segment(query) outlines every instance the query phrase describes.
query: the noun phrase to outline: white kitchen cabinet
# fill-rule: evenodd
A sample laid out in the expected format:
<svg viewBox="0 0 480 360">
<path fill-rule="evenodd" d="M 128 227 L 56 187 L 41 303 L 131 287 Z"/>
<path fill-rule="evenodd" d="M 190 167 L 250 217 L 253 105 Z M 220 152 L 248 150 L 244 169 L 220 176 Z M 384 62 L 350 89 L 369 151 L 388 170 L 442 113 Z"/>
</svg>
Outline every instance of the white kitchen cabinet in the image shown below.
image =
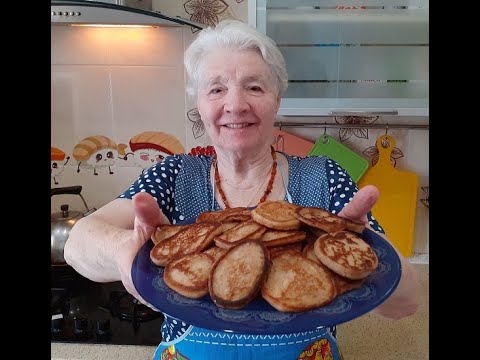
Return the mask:
<svg viewBox="0 0 480 360">
<path fill-rule="evenodd" d="M 249 3 L 249 22 L 275 40 L 285 58 L 289 75 L 289 87 L 282 100 L 279 115 L 292 116 L 328 116 L 346 114 L 377 114 L 407 116 L 428 116 L 429 28 L 429 0 L 252 0 Z"/>
</svg>

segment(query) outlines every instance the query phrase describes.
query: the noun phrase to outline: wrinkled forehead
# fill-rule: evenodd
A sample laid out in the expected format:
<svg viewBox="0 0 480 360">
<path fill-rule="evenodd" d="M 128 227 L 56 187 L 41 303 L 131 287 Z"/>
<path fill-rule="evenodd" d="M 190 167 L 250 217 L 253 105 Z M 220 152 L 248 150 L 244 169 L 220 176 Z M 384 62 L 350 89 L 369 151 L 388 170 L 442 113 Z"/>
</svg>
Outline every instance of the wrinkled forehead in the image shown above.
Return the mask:
<svg viewBox="0 0 480 360">
<path fill-rule="evenodd" d="M 265 61 L 258 49 L 244 49 L 222 48 L 212 49 L 202 60 L 199 67 L 199 77 L 200 87 L 210 86 L 213 83 L 222 83 L 230 81 L 234 76 L 234 80 L 245 82 L 259 81 L 265 84 L 273 87 L 277 87 L 275 77 L 271 69 Z"/>
</svg>

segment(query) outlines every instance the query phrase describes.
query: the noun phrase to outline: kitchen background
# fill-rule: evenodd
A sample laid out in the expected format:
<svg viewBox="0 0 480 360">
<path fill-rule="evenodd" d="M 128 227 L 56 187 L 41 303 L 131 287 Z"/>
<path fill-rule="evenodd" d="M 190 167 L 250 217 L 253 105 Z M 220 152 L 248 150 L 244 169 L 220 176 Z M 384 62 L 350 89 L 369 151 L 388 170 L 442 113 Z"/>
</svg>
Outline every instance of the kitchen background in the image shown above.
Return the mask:
<svg viewBox="0 0 480 360">
<path fill-rule="evenodd" d="M 119 195 L 159 155 L 191 151 L 198 146 L 204 147 L 210 144 L 192 100 L 186 96 L 183 63 L 183 52 L 196 35 L 196 29 L 188 27 L 112 28 L 59 26 L 51 24 L 51 104 L 52 188 L 79 185 L 83 186 L 82 193 L 89 208 L 98 208 Z M 397 169 L 417 173 L 419 181 L 415 213 L 414 262 L 428 262 L 429 244 L 428 198 L 429 175 L 429 129 L 386 128 L 386 124 L 409 124 L 428 125 L 428 116 L 381 116 L 348 117 L 344 116 L 316 117 L 278 116 L 279 123 L 306 122 L 336 124 L 385 124 L 385 127 L 356 129 L 347 127 L 282 127 L 283 131 L 296 135 L 313 144 L 325 133 L 366 159 L 371 167 L 379 157 L 374 145 L 376 139 L 387 132 L 396 140 L 391 159 Z M 212 25 L 224 18 L 236 18 L 249 22 L 248 0 L 226 0 L 210 1 L 208 6 L 199 0 L 181 1 L 154 0 L 154 1 L 131 1 L 130 5 L 179 15 L 185 18 Z M 52 196 L 51 212 L 60 211 L 60 205 L 68 203 L 71 209 L 80 210 L 86 208 L 78 196 L 68 195 Z"/>
</svg>

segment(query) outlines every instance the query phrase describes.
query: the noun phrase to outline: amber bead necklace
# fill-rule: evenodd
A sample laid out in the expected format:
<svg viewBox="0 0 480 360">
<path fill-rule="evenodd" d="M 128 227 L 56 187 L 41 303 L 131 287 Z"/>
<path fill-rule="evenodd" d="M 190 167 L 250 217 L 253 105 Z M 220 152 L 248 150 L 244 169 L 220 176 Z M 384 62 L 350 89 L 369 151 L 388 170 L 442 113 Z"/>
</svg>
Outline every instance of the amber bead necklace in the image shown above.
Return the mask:
<svg viewBox="0 0 480 360">
<path fill-rule="evenodd" d="M 277 168 L 276 155 L 275 149 L 271 146 L 271 153 L 273 162 L 270 174 L 270 178 L 266 189 L 263 195 L 257 205 L 265 201 L 272 190 Z M 213 159 L 213 164 L 215 176 L 215 183 L 218 190 L 221 198 L 226 208 L 230 208 L 231 207 L 222 188 L 221 184 L 221 180 L 219 174 L 217 162 L 217 156 L 218 155 L 214 154 Z"/>
</svg>

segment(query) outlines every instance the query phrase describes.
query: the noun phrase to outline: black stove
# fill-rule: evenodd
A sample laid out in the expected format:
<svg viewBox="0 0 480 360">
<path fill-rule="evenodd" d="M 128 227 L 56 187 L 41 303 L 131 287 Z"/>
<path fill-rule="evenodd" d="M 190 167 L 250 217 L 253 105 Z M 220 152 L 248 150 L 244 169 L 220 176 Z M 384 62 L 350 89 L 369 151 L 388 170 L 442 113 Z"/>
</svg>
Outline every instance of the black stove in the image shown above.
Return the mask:
<svg viewBox="0 0 480 360">
<path fill-rule="evenodd" d="M 142 304 L 125 290 L 121 282 L 101 283 L 95 283 L 81 276 L 69 267 L 59 268 L 52 267 L 51 308 L 52 319 L 51 324 L 51 341 L 69 343 L 99 343 L 121 345 L 135 345 L 158 346 L 162 339 L 160 330 L 163 322 L 163 315 Z"/>
</svg>

